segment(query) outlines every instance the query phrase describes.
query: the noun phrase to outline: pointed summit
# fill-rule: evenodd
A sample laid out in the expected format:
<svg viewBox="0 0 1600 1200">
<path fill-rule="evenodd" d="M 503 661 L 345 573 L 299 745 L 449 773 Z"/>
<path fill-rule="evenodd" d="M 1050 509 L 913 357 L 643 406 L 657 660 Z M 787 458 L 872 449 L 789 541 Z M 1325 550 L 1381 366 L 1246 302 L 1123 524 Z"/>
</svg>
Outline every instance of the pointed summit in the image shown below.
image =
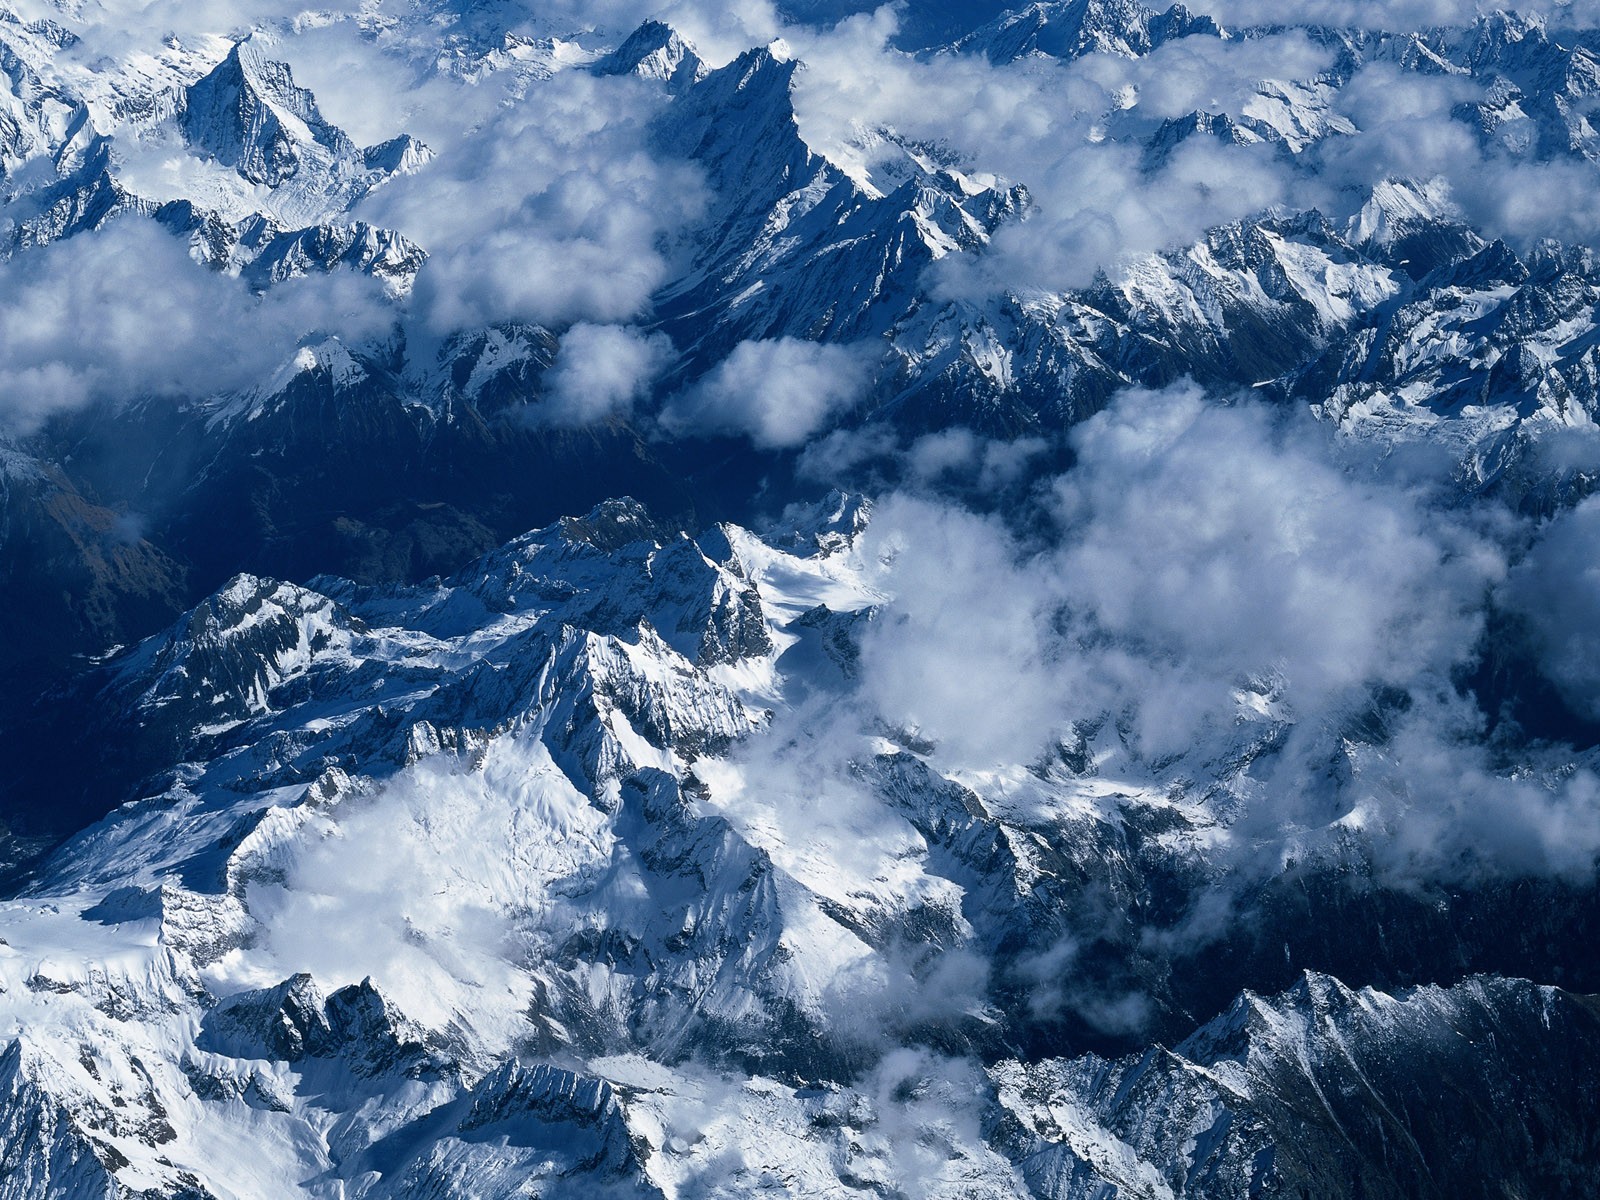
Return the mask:
<svg viewBox="0 0 1600 1200">
<path fill-rule="evenodd" d="M 322 115 L 312 92 L 295 84 L 289 64 L 271 59 L 253 39 L 238 42 L 212 71 L 177 94 L 174 118 L 186 144 L 222 165 L 232 167 L 246 182 L 293 192 L 282 215 L 292 220 L 309 219 L 341 211 L 387 177 L 416 170 L 433 156 L 426 146 L 405 134 L 365 150 Z"/>
<path fill-rule="evenodd" d="M 693 157 L 705 168 L 723 206 L 746 221 L 758 223 L 780 198 L 813 177 L 822 160 L 813 154 L 800 135 L 792 94 L 794 76 L 800 65 L 764 47 L 746 51 L 724 67 L 709 72 L 682 95 L 658 128 L 658 136 L 671 150 Z"/>
<path fill-rule="evenodd" d="M 251 39 L 236 43 L 225 59 L 210 73 L 185 89 L 178 122 L 189 145 L 206 151 L 219 162 L 232 166 L 247 180 L 274 188 L 296 173 L 302 157 L 300 147 L 309 142 L 322 146 L 334 158 L 357 153 L 349 137 L 323 118 L 311 92 L 295 85 L 289 65 L 268 59 Z"/>
<path fill-rule="evenodd" d="M 659 21 L 651 20 L 642 24 L 614 51 L 598 60 L 591 69 L 598 75 L 611 76 L 631 74 L 668 83 L 675 89 L 687 86 L 703 78 L 709 69 L 688 43 L 671 27 Z"/>
</svg>

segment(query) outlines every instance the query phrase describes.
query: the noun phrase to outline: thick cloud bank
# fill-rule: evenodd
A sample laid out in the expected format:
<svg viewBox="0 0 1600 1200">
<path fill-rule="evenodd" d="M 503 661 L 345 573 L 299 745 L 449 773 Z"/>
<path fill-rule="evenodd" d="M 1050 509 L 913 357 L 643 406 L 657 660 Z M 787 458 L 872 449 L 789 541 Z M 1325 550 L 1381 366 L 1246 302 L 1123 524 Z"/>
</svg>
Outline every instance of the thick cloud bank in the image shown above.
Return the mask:
<svg viewBox="0 0 1600 1200">
<path fill-rule="evenodd" d="M 1496 551 L 1401 487 L 1361 479 L 1333 464 L 1326 431 L 1249 401 L 1221 407 L 1187 384 L 1164 392 L 1133 391 L 1076 431 L 1077 466 L 1054 483 L 1050 504 L 1057 527 L 1044 548 L 1020 546 L 998 521 L 910 498 L 882 505 L 872 535 L 906 601 L 898 619 L 876 624 L 865 651 L 879 700 L 937 740 L 956 739 L 962 754 L 1027 759 L 1068 722 L 1137 705 L 1140 748 L 1154 757 L 1183 748 L 1207 720 L 1226 720 L 1241 682 L 1282 675 L 1286 702 L 1307 716 L 1324 715 L 1373 687 L 1405 687 L 1442 679 L 1474 653 L 1483 600 L 1504 567 Z"/>
<path fill-rule="evenodd" d="M 708 433 L 743 434 L 762 449 L 789 449 L 799 447 L 864 396 L 869 385 L 872 365 L 870 348 L 824 345 L 791 338 L 743 342 L 710 373 L 668 404 L 660 419 L 669 432 L 684 434 Z"/>
<path fill-rule="evenodd" d="M 241 281 L 194 263 L 185 244 L 152 222 L 128 216 L 91 237 L 72 238 L 0 263 L 0 383 L 6 433 L 29 433 L 56 412 L 78 409 L 94 401 L 206 397 L 263 383 L 304 344 L 335 335 L 356 343 L 387 333 L 397 317 L 380 288 L 370 280 L 343 273 L 289 281 L 258 296 Z"/>
<path fill-rule="evenodd" d="M 1112 722 L 1127 753 L 1107 766 L 1130 781 L 1212 771 L 1262 730 L 1278 728 L 1280 740 L 1230 785 L 1242 802 L 1229 834 L 1241 870 L 1275 872 L 1299 842 L 1326 850 L 1359 831 L 1381 870 L 1398 879 L 1444 881 L 1488 874 L 1587 874 L 1600 847 L 1592 776 L 1562 770 L 1563 750 L 1535 754 L 1510 771 L 1484 743 L 1485 716 L 1467 683 L 1483 655 L 1486 624 L 1498 606 L 1523 613 L 1544 668 L 1578 709 L 1594 713 L 1592 502 L 1553 520 L 1521 558 L 1525 526 L 1493 508 L 1462 508 L 1447 485 L 1343 447 L 1305 417 L 1248 400 L 1221 401 L 1183 384 L 1163 392 L 1130 391 L 1074 433 L 1077 464 L 1044 492 L 1049 521 L 1021 537 L 998 518 L 911 493 L 892 495 L 877 508 L 865 549 L 890 600 L 863 634 L 857 700 L 865 722 L 913 732 L 945 769 L 984 771 L 1043 759 L 1051 746 Z"/>
</svg>

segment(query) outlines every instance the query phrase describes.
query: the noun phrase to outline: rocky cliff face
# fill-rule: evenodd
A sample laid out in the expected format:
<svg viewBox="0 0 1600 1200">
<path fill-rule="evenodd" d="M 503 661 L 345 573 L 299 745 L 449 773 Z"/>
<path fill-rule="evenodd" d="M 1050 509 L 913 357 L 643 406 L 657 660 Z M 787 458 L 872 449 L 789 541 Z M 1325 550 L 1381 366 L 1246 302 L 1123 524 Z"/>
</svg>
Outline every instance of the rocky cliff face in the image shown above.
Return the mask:
<svg viewBox="0 0 1600 1200">
<path fill-rule="evenodd" d="M 1572 1165 L 1593 1158 L 1591 1138 L 1554 1114 L 1592 1111 L 1595 1092 L 1568 1052 L 1585 1061 L 1596 1032 L 1594 1005 L 1584 997 L 1500 979 L 1473 979 L 1448 990 L 1428 988 L 1397 995 L 1350 990 L 1327 976 L 1308 974 L 1291 991 L 1270 999 L 1248 994 L 1177 1046 L 1126 1059 L 1001 1065 L 995 1072 L 1003 1115 L 996 1126 L 1022 1156 L 1023 1175 L 1040 1196 L 1128 1195 L 1133 1196 L 1425 1195 L 1580 1194 L 1585 1185 Z M 1495 1127 L 1493 1136 L 1463 1140 L 1464 1123 Z"/>
</svg>

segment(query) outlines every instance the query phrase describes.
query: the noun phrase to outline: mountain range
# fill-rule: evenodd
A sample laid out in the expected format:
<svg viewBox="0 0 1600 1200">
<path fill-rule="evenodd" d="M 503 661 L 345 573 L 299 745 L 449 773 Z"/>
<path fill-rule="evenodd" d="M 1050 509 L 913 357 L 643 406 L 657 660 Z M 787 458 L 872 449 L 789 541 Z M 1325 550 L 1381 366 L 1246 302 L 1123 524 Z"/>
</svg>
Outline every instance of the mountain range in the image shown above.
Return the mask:
<svg viewBox="0 0 1600 1200">
<path fill-rule="evenodd" d="M 926 1196 L 1018 1198 L 1588 1196 L 1599 1165 L 1600 651 L 1593 553 L 1600 550 L 1600 268 L 1594 257 L 1600 33 L 1580 3 L 1419 28 L 1399 4 L 1260 17 L 1245 3 L 1153 11 L 1132 0 L 1000 4 L 704 6 L 419 3 L 257 11 L 31 1 L 0 11 L 0 754 L 0 1197 Z"/>
</svg>

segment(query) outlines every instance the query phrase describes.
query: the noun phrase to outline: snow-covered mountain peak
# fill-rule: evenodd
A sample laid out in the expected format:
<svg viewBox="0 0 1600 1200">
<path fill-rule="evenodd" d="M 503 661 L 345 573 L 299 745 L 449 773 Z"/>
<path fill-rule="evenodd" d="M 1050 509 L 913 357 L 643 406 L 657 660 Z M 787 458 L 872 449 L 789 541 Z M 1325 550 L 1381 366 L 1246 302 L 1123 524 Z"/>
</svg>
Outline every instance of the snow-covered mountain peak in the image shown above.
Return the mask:
<svg viewBox="0 0 1600 1200">
<path fill-rule="evenodd" d="M 939 1131 L 935 1195 L 1088 1196 L 1098 1186 L 1169 1178 L 1184 1138 L 1222 1120 L 1207 1152 L 1216 1163 L 1260 1162 L 1265 1142 L 1279 1147 L 1284 1179 L 1305 1177 L 1287 1149 L 1305 1109 L 1280 1105 L 1279 1080 L 1313 1088 L 1372 1066 L 1383 1047 L 1436 1054 L 1441 1029 L 1461 1019 L 1508 1039 L 1536 1038 L 1537 1008 L 1587 1038 L 1566 995 L 1509 981 L 1391 997 L 1311 976 L 1277 997 L 1248 996 L 1188 1041 L 1133 1057 L 1008 1061 L 995 1031 L 1008 1021 L 1042 1036 L 1063 987 L 1035 945 L 1066 963 L 1081 954 L 1070 934 L 1107 892 L 1135 905 L 1201 846 L 1205 807 L 1113 775 L 1129 762 L 1092 746 L 1104 777 L 1063 767 L 945 778 L 902 733 L 897 740 L 836 730 L 813 783 L 772 775 L 762 737 L 784 705 L 836 701 L 853 674 L 865 612 L 879 604 L 854 556 L 870 505 L 843 493 L 785 515 L 770 539 L 727 525 L 690 539 L 623 499 L 518 538 L 455 576 L 412 586 L 364 587 L 325 577 L 304 588 L 238 576 L 165 634 L 104 668 L 115 713 L 152 733 L 150 790 L 61 848 L 5 912 L 0 1021 L 24 1027 L 0 1064 L 7 1114 L 28 1113 L 38 1132 L 20 1180 L 65 1177 L 260 1194 L 236 1157 L 211 1158 L 222 1136 L 260 1140 L 275 1172 L 366 1197 L 486 1193 L 544 1178 L 589 1194 L 738 1194 L 753 1168 L 729 1165 L 723 1147 L 742 1144 L 763 1170 L 801 1172 L 815 1193 L 847 1195 L 860 1173 L 923 1178 L 895 1147 L 897 1128 Z M 884 1035 L 980 1049 L 995 1065 L 945 1084 L 927 1050 L 900 1050 L 864 1074 L 850 1062 Z M 1442 1053 L 1436 1065 L 1454 1081 L 1501 1070 Z M 1414 1112 L 1427 1103 L 1382 1075 L 1385 1101 Z M 1165 1096 L 1177 1131 L 1139 1122 Z M 874 1084 L 877 1069 L 909 1071 L 912 1083 Z"/>
<path fill-rule="evenodd" d="M 272 59 L 254 39 L 239 41 L 212 71 L 185 89 L 178 119 L 190 144 L 207 151 L 251 181 L 276 187 L 295 171 L 294 143 L 317 142 L 330 154 L 348 153 L 354 148 L 346 136 L 323 119 L 311 92 L 295 86 L 289 65 Z"/>
<path fill-rule="evenodd" d="M 1592 552 L 1600 455 L 1600 279 L 1590 241 L 1600 38 L 1564 14 L 1378 30 L 1370 3 L 1357 27 L 1242 26 L 1123 0 L 912 5 L 902 27 L 949 31 L 926 46 L 853 0 L 674 10 L 717 69 L 671 26 L 629 11 L 444 1 L 265 16 L 106 0 L 41 21 L 0 13 L 0 407 L 0 581 L 0 1200 L 149 1196 L 207 1200 L 809 1195 L 1001 1200 L 1579 1194 L 1600 1156 L 1592 933 L 1597 924 Z"/>
<path fill-rule="evenodd" d="M 646 21 L 612 52 L 597 60 L 590 69 L 600 74 L 632 74 L 667 84 L 677 90 L 701 80 L 710 70 L 690 45 L 670 25 L 657 21 Z"/>
<path fill-rule="evenodd" d="M 201 156 L 233 169 L 244 182 L 268 189 L 271 209 L 291 222 L 301 223 L 348 210 L 367 191 L 391 176 L 419 169 L 431 159 L 431 151 L 407 134 L 361 150 L 344 132 L 324 119 L 311 93 L 295 84 L 288 64 L 273 59 L 254 38 L 236 44 L 210 72 L 172 97 L 173 120 L 185 143 Z"/>
<path fill-rule="evenodd" d="M 1431 226 L 1463 226 L 1462 212 L 1454 201 L 1447 181 L 1438 178 L 1425 181 L 1383 180 L 1374 187 L 1370 198 L 1349 222 L 1345 237 L 1353 244 L 1391 249 L 1399 239 L 1426 231 Z"/>
<path fill-rule="evenodd" d="M 997 65 L 1034 55 L 1069 60 L 1096 53 L 1133 57 L 1145 55 L 1170 40 L 1195 35 L 1222 36 L 1222 31 L 1211 17 L 1192 13 L 1180 3 L 1160 12 L 1133 0 L 1054 0 L 1048 3 L 1035 3 L 1012 10 L 953 44 L 956 52 L 982 54 Z"/>
</svg>

